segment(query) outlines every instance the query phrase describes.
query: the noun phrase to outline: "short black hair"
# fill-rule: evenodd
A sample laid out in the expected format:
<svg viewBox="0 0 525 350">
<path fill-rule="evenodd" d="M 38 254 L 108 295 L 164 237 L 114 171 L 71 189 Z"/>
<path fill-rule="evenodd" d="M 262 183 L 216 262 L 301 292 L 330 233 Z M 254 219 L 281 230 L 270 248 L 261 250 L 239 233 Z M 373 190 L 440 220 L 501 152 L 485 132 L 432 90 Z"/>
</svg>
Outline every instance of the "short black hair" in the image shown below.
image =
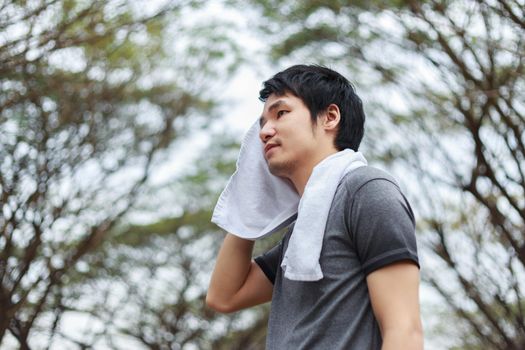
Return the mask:
<svg viewBox="0 0 525 350">
<path fill-rule="evenodd" d="M 272 94 L 279 96 L 289 93 L 301 99 L 310 111 L 312 120 L 315 124 L 319 115 L 326 110 L 331 103 L 338 106 L 341 114 L 341 118 L 334 142 L 335 146 L 339 151 L 348 148 L 357 151 L 363 137 L 365 117 L 362 102 L 351 83 L 343 76 L 334 70 L 318 65 L 294 65 L 276 74 L 271 78 L 263 83 L 263 87 L 259 93 L 259 99 L 264 102 Z"/>
</svg>

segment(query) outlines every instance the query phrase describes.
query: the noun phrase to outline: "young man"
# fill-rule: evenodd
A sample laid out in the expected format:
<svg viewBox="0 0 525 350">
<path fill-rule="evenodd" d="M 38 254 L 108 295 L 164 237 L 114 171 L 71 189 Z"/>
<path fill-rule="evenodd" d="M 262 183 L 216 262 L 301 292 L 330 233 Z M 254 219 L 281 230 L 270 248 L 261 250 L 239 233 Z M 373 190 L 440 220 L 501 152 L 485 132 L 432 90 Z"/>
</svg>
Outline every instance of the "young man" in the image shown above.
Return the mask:
<svg viewBox="0 0 525 350">
<path fill-rule="evenodd" d="M 344 175 L 337 186 L 326 222 L 319 261 L 323 276 L 320 280 L 300 281 L 287 279 L 281 265 L 294 228 L 293 222 L 280 243 L 268 252 L 252 260 L 253 241 L 228 233 L 219 252 L 206 300 L 208 306 L 220 312 L 228 313 L 272 300 L 267 339 L 267 349 L 387 349 L 419 350 L 424 348 L 419 308 L 419 271 L 413 213 L 407 201 L 393 178 L 383 171 L 367 166 L 363 166 Z M 335 71 L 323 67 L 298 65 L 288 68 L 265 82 L 259 98 L 265 102 L 260 122 L 260 140 L 264 146 L 264 158 L 272 175 L 290 180 L 298 194 L 302 196 L 315 167 L 330 156 L 348 148 L 357 152 L 364 132 L 364 114 L 361 102 L 348 80 Z"/>
</svg>

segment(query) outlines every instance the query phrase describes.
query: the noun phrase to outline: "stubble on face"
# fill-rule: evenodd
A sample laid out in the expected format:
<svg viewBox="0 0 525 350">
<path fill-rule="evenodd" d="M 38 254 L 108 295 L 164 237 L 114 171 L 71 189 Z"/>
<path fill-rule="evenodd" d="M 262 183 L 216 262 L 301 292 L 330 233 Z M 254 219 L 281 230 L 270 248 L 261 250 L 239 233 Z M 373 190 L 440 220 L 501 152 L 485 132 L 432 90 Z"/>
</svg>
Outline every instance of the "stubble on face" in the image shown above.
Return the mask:
<svg viewBox="0 0 525 350">
<path fill-rule="evenodd" d="M 290 176 L 297 167 L 298 165 L 298 161 L 296 160 L 287 160 L 279 162 L 280 161 L 271 161 L 271 160 L 267 162 L 270 173 L 276 176 L 288 178 L 290 178 Z"/>
</svg>

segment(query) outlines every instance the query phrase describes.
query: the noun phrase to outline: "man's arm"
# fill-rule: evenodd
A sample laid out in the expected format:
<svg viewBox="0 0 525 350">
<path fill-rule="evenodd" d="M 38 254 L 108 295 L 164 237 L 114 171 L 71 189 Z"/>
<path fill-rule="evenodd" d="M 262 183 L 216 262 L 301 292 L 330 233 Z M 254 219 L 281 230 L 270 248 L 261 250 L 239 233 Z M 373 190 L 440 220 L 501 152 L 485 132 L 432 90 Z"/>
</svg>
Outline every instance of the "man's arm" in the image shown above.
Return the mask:
<svg viewBox="0 0 525 350">
<path fill-rule="evenodd" d="M 380 327 L 383 339 L 382 350 L 423 350 L 423 331 L 420 317 L 419 302 L 419 269 L 415 264 L 407 260 L 391 264 L 370 273 L 367 277 L 367 282 L 373 310 Z"/>
<path fill-rule="evenodd" d="M 219 312 L 228 313 L 270 301 L 272 296 L 273 286 L 259 266 L 251 258 L 254 242 L 252 241 L 243 239 L 228 233 L 225 238 L 219 252 L 214 270 L 212 274 L 206 298 L 206 304 L 211 308 Z"/>
</svg>

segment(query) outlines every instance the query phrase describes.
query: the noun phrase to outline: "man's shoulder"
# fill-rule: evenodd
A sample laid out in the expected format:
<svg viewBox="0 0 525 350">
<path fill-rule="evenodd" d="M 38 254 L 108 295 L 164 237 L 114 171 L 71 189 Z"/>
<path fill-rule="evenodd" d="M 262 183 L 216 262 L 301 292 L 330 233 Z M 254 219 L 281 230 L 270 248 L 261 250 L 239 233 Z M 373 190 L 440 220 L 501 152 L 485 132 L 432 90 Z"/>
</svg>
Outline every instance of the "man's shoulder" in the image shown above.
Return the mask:
<svg viewBox="0 0 525 350">
<path fill-rule="evenodd" d="M 362 166 L 344 175 L 339 185 L 340 189 L 344 188 L 348 193 L 354 193 L 358 191 L 364 186 L 369 183 L 374 183 L 375 180 L 386 180 L 394 185 L 399 188 L 398 183 L 394 177 L 386 171 L 375 167 L 369 166 Z"/>
</svg>

